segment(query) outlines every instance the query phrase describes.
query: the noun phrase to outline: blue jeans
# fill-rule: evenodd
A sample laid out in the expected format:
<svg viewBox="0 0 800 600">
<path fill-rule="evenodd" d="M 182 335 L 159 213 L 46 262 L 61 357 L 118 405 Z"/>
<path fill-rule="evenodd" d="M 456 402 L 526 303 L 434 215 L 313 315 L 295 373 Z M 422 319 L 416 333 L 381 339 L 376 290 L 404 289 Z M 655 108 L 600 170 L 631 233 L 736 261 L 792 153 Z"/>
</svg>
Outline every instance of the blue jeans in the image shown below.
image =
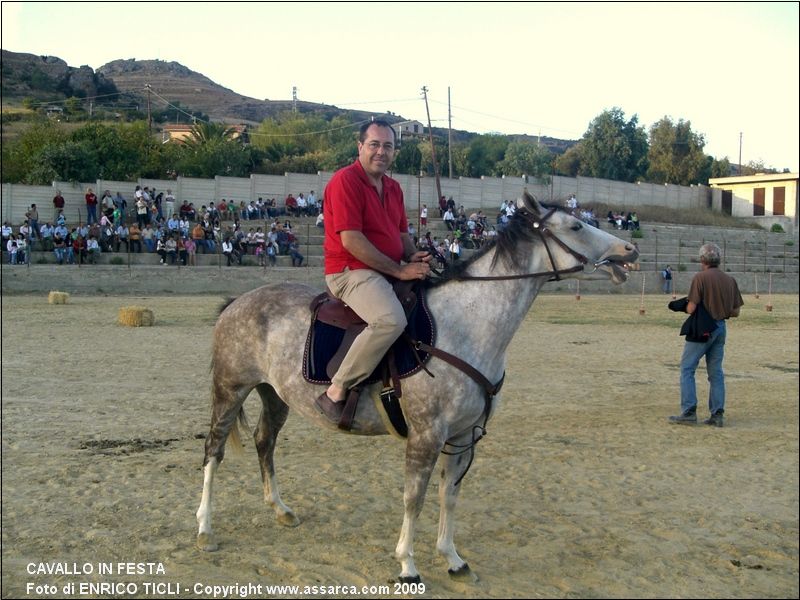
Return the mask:
<svg viewBox="0 0 800 600">
<path fill-rule="evenodd" d="M 708 379 L 710 385 L 709 394 L 709 410 L 711 414 L 724 411 L 725 405 L 725 392 L 724 375 L 722 367 L 726 334 L 726 325 L 725 320 L 719 320 L 717 324 L 717 328 L 711 335 L 710 340 L 706 343 L 686 342 L 681 360 L 681 375 L 680 379 L 681 397 L 681 408 L 682 414 L 695 411 L 697 407 L 697 400 L 695 378 L 695 373 L 701 358 L 705 356 Z"/>
</svg>

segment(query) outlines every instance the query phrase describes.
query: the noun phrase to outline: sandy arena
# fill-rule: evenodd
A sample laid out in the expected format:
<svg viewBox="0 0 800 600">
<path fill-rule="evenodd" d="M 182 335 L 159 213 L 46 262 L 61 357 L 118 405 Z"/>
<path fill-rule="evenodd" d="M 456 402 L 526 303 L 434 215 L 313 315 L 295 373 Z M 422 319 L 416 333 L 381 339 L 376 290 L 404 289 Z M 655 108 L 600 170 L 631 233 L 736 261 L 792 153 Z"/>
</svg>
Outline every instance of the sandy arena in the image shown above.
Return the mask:
<svg viewBox="0 0 800 600">
<path fill-rule="evenodd" d="M 405 595 L 430 598 L 635 597 L 649 598 L 710 597 L 769 598 L 798 597 L 798 295 L 778 295 L 770 300 L 747 295 L 741 317 L 729 323 L 726 357 L 727 407 L 725 428 L 670 426 L 666 417 L 678 411 L 678 365 L 684 340 L 677 335 L 683 316 L 667 311 L 668 296 L 645 296 L 645 315 L 639 315 L 639 295 L 540 295 L 512 344 L 502 402 L 464 482 L 457 511 L 456 546 L 480 579 L 477 583 L 452 582 L 435 550 L 438 515 L 437 474 L 430 487 L 416 537 L 415 557 L 426 591 Z M 362 438 L 318 430 L 292 414 L 280 436 L 276 459 L 283 498 L 303 522 L 297 529 L 282 528 L 263 502 L 256 454 L 250 440 L 240 457 L 229 451 L 216 479 L 214 525 L 221 549 L 207 554 L 195 548 L 195 515 L 201 495 L 203 444 L 210 420 L 210 341 L 220 297 L 88 297 L 73 294 L 67 305 L 49 305 L 44 295 L 2 297 L 2 597 L 223 597 L 297 597 L 323 591 L 329 597 L 354 597 L 365 586 L 380 598 L 397 596 L 396 580 L 400 568 L 393 555 L 402 520 L 403 444 L 392 437 Z M 127 328 L 115 324 L 119 307 L 134 304 L 154 310 L 155 327 Z M 707 385 L 702 370 L 697 376 L 701 418 L 705 418 Z M 260 405 L 253 393 L 245 406 L 254 424 Z"/>
</svg>

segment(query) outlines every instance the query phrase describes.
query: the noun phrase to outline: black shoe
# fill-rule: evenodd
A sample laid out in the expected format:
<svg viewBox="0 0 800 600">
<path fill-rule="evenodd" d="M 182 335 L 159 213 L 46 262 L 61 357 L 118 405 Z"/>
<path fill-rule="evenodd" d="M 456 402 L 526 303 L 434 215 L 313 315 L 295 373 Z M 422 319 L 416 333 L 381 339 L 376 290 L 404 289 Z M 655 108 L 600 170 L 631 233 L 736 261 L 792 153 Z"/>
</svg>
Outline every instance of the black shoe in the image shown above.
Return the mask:
<svg viewBox="0 0 800 600">
<path fill-rule="evenodd" d="M 703 423 L 707 425 L 719 427 L 723 427 L 724 422 L 723 413 L 718 412 L 712 415 L 706 420 Z"/>
<path fill-rule="evenodd" d="M 324 391 L 315 401 L 316 406 L 320 412 L 326 416 L 330 421 L 336 424 L 340 422 L 346 401 L 340 401 L 338 402 L 331 399 Z"/>
<path fill-rule="evenodd" d="M 680 415 L 674 416 L 669 416 L 669 422 L 675 424 L 693 425 L 697 423 L 697 419 L 696 412 L 688 412 Z"/>
</svg>

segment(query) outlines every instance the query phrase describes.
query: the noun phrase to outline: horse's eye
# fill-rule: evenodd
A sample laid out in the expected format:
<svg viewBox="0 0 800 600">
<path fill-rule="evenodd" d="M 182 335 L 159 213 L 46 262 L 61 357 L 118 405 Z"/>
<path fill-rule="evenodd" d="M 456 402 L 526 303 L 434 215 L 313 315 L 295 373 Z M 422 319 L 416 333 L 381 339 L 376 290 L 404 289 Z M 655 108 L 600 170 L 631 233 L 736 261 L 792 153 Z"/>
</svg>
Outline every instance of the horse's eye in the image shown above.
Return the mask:
<svg viewBox="0 0 800 600">
<path fill-rule="evenodd" d="M 578 231 L 582 229 L 582 224 L 580 223 L 575 223 L 570 229 L 573 231 Z"/>
</svg>

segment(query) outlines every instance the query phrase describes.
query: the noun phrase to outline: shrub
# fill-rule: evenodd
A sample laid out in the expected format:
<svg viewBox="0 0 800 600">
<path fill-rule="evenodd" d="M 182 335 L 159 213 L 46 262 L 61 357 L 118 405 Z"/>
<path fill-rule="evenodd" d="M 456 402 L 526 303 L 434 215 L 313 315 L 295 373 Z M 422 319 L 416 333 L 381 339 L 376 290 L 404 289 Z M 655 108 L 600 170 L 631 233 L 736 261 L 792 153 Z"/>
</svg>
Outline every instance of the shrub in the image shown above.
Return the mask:
<svg viewBox="0 0 800 600">
<path fill-rule="evenodd" d="M 778 223 L 774 223 L 772 226 L 770 231 L 774 233 L 785 233 L 785 231 L 782 226 Z"/>
<path fill-rule="evenodd" d="M 631 238 L 636 238 L 640 239 L 643 238 L 643 234 L 641 230 L 634 230 L 631 235 Z"/>
<path fill-rule="evenodd" d="M 125 262 L 123 258 L 118 256 L 114 256 L 116 257 L 112 257 L 109 261 L 109 264 L 114 265 L 121 265 L 125 264 Z"/>
<path fill-rule="evenodd" d="M 679 272 L 683 272 L 686 271 L 686 265 L 682 263 L 678 264 L 678 270 Z"/>
<path fill-rule="evenodd" d="M 48 264 L 49 261 L 48 261 L 46 257 L 42 256 L 43 257 L 39 257 L 36 261 L 36 264 Z"/>
</svg>

